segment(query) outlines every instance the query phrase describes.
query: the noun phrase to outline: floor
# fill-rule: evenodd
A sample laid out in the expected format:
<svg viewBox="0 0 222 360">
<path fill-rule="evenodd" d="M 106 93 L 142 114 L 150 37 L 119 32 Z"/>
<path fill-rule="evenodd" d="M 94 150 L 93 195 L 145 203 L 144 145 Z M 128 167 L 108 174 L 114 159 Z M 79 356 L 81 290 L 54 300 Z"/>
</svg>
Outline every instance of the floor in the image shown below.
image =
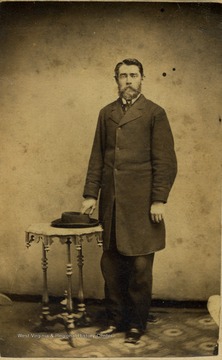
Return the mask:
<svg viewBox="0 0 222 360">
<path fill-rule="evenodd" d="M 41 312 L 41 302 L 28 302 L 14 301 L 11 306 L 0 306 L 1 327 L 0 340 L 0 357 L 73 357 L 176 357 L 199 356 L 209 356 L 213 355 L 215 346 L 218 338 L 218 327 L 210 316 L 206 308 L 186 308 L 164 307 L 153 307 L 151 312 L 158 320 L 154 323 L 148 323 L 147 332 L 142 337 L 138 345 L 124 344 L 124 333 L 119 333 L 107 338 L 99 338 L 95 336 L 95 331 L 104 324 L 105 314 L 103 303 L 101 301 L 89 300 L 87 303 L 87 310 L 92 320 L 91 326 L 85 327 L 76 327 L 73 337 L 75 348 L 71 347 L 68 341 L 66 332 L 62 324 L 57 324 L 52 327 L 46 332 L 37 332 L 36 328 L 39 324 L 39 316 Z M 52 311 L 58 310 L 59 303 L 51 305 Z"/>
</svg>

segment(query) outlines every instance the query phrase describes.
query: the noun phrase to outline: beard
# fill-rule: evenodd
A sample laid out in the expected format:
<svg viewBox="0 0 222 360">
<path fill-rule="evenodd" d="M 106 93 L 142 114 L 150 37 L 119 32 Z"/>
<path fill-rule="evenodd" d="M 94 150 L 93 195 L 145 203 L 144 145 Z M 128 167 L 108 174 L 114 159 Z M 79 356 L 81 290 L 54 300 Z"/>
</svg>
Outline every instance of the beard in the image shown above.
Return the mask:
<svg viewBox="0 0 222 360">
<path fill-rule="evenodd" d="M 119 86 L 118 90 L 119 88 L 118 94 L 119 92 L 119 96 L 125 98 L 127 100 L 131 100 L 137 97 L 141 91 L 141 84 L 137 87 L 139 88 L 135 88 L 131 86 L 127 86 L 121 89 Z"/>
</svg>

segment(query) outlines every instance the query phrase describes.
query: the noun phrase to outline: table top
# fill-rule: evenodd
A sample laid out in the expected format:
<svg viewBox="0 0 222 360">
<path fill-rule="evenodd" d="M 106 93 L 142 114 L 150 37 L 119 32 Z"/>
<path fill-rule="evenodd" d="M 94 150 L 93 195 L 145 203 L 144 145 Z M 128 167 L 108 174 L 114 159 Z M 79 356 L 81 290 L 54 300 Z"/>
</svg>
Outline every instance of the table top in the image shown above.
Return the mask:
<svg viewBox="0 0 222 360">
<path fill-rule="evenodd" d="M 100 225 L 92 227 L 80 228 L 64 228 L 52 227 L 50 223 L 35 223 L 37 224 L 32 224 L 27 228 L 26 233 L 37 234 L 37 235 L 56 236 L 77 235 L 90 234 L 98 232 L 102 232 L 103 230 L 102 226 Z"/>
</svg>

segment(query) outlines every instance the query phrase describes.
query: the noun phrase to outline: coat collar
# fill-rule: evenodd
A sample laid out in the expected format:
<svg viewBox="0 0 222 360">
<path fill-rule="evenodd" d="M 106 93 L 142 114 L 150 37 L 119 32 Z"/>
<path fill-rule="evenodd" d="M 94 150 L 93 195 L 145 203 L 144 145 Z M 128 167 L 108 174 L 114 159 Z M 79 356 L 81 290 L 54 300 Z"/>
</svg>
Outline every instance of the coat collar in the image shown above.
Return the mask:
<svg viewBox="0 0 222 360">
<path fill-rule="evenodd" d="M 139 97 L 132 106 L 126 113 L 127 114 L 123 114 L 121 105 L 121 101 L 120 97 L 115 103 L 114 101 L 111 111 L 111 116 L 110 116 L 113 121 L 121 126 L 142 116 L 142 109 L 144 108 L 146 99 L 145 98 L 141 93 L 140 97 Z"/>
</svg>

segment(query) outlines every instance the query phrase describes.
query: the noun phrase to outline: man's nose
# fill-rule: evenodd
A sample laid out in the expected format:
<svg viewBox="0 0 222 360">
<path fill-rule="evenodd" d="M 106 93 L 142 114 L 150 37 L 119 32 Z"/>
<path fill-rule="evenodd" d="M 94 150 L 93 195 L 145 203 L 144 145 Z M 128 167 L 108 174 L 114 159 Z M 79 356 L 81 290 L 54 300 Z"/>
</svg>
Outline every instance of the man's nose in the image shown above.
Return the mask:
<svg viewBox="0 0 222 360">
<path fill-rule="evenodd" d="M 132 80 L 131 82 L 131 77 L 128 75 L 126 79 L 126 83 L 129 84 L 131 84 Z"/>
</svg>

